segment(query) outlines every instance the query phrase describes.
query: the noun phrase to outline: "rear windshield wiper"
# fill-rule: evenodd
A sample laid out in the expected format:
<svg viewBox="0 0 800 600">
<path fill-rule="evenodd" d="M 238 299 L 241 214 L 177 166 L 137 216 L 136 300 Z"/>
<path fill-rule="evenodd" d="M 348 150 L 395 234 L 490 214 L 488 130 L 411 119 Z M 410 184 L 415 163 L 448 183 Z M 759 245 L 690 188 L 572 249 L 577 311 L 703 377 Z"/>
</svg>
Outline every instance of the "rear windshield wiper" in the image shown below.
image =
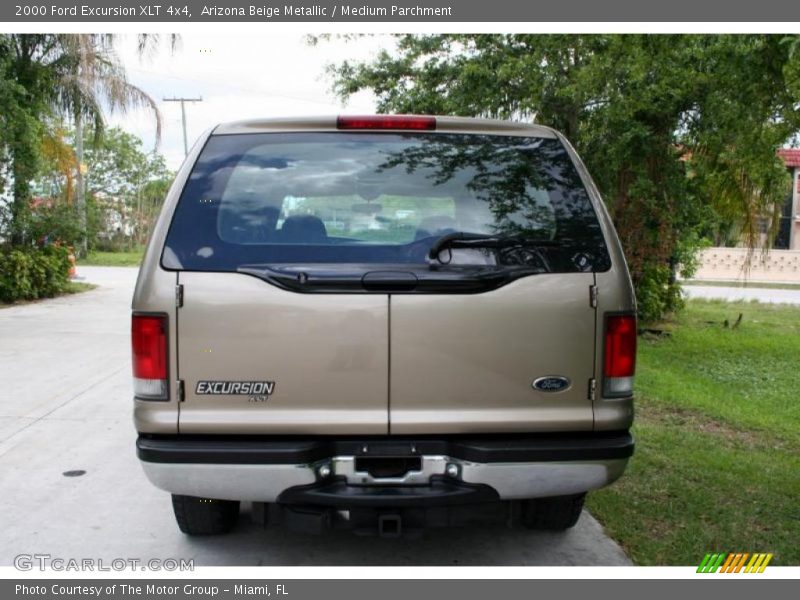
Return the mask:
<svg viewBox="0 0 800 600">
<path fill-rule="evenodd" d="M 540 239 L 524 234 L 501 236 L 467 232 L 454 232 L 442 236 L 435 241 L 431 247 L 428 255 L 431 260 L 436 260 L 444 248 L 497 248 L 519 246 L 546 247 L 555 247 L 561 244 L 554 240 Z"/>
</svg>

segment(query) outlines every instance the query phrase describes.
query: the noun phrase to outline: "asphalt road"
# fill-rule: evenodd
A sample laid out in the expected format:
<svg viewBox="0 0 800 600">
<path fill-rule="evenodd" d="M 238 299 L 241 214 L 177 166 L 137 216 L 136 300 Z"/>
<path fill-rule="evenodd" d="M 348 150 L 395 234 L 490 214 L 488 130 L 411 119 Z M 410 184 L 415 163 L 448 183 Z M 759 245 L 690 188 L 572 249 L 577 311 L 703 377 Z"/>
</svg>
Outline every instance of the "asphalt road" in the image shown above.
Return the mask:
<svg viewBox="0 0 800 600">
<path fill-rule="evenodd" d="M 132 426 L 129 345 L 130 300 L 137 270 L 131 268 L 79 268 L 79 276 L 100 287 L 85 293 L 0 310 L 0 553 L 0 565 L 11 565 L 16 555 L 42 553 L 61 558 L 194 559 L 196 566 L 315 565 L 622 565 L 631 563 L 617 544 L 607 537 L 595 519 L 585 511 L 575 529 L 558 534 L 506 528 L 501 514 L 491 511 L 477 512 L 470 525 L 456 529 L 431 530 L 418 540 L 362 538 L 340 530 L 316 537 L 287 531 L 277 523 L 263 529 L 250 521 L 246 504 L 236 532 L 216 538 L 191 539 L 180 533 L 175 524 L 168 495 L 148 484 L 134 453 L 135 433 Z M 82 476 L 64 476 L 65 471 L 86 471 Z"/>
</svg>

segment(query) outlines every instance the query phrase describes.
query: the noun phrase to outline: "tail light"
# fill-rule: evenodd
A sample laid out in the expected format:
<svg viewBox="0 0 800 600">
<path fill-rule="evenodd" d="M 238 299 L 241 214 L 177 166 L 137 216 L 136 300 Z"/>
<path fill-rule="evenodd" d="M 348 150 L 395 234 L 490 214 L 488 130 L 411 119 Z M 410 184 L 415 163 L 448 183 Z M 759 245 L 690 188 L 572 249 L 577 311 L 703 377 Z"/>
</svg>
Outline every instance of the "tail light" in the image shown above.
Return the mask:
<svg viewBox="0 0 800 600">
<path fill-rule="evenodd" d="M 168 358 L 167 329 L 168 323 L 166 315 L 140 315 L 134 314 L 132 318 L 132 340 L 134 393 L 136 397 L 149 400 L 168 400 Z"/>
<path fill-rule="evenodd" d="M 405 130 L 434 130 L 436 127 L 436 121 L 435 117 L 425 116 L 401 115 L 372 115 L 368 116 L 339 116 L 337 119 L 337 129 L 382 129 Z"/>
<path fill-rule="evenodd" d="M 616 397 L 627 396 L 632 393 L 635 370 L 637 333 L 636 315 L 610 315 L 606 317 L 604 356 L 604 374 L 603 395 L 607 397 Z"/>
</svg>

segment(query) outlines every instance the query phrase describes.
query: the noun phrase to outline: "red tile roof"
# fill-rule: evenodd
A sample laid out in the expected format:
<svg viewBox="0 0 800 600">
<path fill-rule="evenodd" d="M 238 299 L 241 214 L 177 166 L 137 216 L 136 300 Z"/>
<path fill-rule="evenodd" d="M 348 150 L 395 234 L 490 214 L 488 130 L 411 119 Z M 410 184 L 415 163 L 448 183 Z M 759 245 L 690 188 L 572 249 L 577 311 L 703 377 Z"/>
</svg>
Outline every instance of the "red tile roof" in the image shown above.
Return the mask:
<svg viewBox="0 0 800 600">
<path fill-rule="evenodd" d="M 782 158 L 784 162 L 787 167 L 800 167 L 800 148 L 795 149 L 783 148 L 778 150 L 777 155 Z"/>
</svg>

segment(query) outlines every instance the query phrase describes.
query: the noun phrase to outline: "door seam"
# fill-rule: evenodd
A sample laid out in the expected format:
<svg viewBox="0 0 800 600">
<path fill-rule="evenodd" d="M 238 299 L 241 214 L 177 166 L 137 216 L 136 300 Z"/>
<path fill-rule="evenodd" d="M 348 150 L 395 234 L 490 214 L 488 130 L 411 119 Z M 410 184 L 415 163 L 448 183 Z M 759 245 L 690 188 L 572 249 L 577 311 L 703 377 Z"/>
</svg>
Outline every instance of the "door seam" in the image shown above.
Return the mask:
<svg viewBox="0 0 800 600">
<path fill-rule="evenodd" d="M 391 363 L 391 302 L 392 297 L 391 294 L 387 294 L 387 376 L 387 435 L 391 435 L 392 432 L 391 427 L 391 371 L 392 364 Z"/>
<path fill-rule="evenodd" d="M 598 346 L 600 333 L 598 329 L 599 325 L 598 321 L 599 303 L 599 297 L 598 300 L 593 308 L 594 314 L 593 358 L 592 365 L 592 377 L 595 382 L 597 382 L 598 376 Z M 592 422 L 592 431 L 596 430 L 596 392 L 595 395 L 591 400 Z M 593 285 L 597 288 L 598 284 L 597 277 L 597 273 L 592 271 Z M 599 295 L 599 288 L 597 294 Z"/>
<path fill-rule="evenodd" d="M 179 315 L 180 307 L 178 307 L 176 302 L 175 311 L 175 362 L 176 366 L 175 387 L 177 389 L 177 381 L 181 380 L 180 371 L 179 333 Z M 176 430 L 179 435 L 180 433 L 182 401 L 179 396 L 176 399 L 177 413 L 177 417 Z M 180 271 L 176 271 L 176 286 L 180 285 Z M 176 395 L 178 393 L 176 389 Z"/>
</svg>

